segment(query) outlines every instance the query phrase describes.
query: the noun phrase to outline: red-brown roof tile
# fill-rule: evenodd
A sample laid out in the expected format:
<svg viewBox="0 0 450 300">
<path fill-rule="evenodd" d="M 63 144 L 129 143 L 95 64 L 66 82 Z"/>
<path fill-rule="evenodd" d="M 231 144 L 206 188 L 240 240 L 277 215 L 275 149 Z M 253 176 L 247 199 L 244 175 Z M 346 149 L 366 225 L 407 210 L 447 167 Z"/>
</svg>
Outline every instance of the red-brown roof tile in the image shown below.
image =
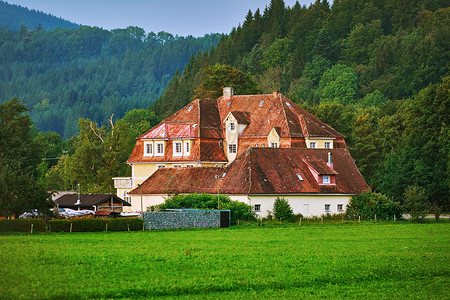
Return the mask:
<svg viewBox="0 0 450 300">
<path fill-rule="evenodd" d="M 347 149 L 335 149 L 331 150 L 321 149 L 289 148 L 249 148 L 226 168 L 194 168 L 172 169 L 161 169 L 157 171 L 144 182 L 143 187 L 144 194 L 158 194 L 197 193 L 201 192 L 214 193 L 218 191 L 215 179 L 216 174 L 220 177 L 220 192 L 224 194 L 337 194 L 357 194 L 369 188 L 356 167 Z M 316 168 L 322 167 L 335 176 L 335 184 L 331 185 L 319 184 L 310 170 L 307 163 L 314 162 Z M 334 168 L 331 172 L 325 162 L 327 158 L 328 152 L 333 152 Z M 130 194 L 138 194 L 139 190 L 133 190 Z M 297 174 L 303 178 L 301 182 Z"/>
</svg>

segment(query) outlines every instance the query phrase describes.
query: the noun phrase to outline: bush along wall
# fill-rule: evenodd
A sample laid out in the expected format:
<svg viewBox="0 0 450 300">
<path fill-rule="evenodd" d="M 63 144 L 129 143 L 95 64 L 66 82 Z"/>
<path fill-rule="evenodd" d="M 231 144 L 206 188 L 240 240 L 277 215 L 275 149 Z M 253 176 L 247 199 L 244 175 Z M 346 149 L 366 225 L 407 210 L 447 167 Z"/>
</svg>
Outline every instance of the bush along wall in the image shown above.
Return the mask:
<svg viewBox="0 0 450 300">
<path fill-rule="evenodd" d="M 31 232 L 29 233 L 36 232 L 46 232 L 47 228 L 44 220 L 42 219 L 16 219 L 12 220 L 0 220 L 0 232 Z"/>
</svg>

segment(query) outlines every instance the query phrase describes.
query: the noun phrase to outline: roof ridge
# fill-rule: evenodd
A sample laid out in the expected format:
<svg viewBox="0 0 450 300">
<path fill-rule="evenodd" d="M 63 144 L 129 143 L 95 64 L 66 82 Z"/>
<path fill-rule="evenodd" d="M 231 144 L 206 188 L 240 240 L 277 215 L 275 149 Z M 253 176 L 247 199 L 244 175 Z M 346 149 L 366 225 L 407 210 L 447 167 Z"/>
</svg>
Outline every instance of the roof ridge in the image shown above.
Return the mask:
<svg viewBox="0 0 450 300">
<path fill-rule="evenodd" d="M 279 97 L 280 102 L 283 112 L 284 117 L 284 121 L 286 124 L 286 125 L 288 132 L 288 137 L 291 137 L 291 130 L 287 117 L 286 111 L 284 107 L 283 102 L 282 96 L 284 96 L 280 93 L 279 94 L 278 92 L 276 97 Z M 280 131 L 280 139 L 281 137 L 281 129 Z"/>
</svg>

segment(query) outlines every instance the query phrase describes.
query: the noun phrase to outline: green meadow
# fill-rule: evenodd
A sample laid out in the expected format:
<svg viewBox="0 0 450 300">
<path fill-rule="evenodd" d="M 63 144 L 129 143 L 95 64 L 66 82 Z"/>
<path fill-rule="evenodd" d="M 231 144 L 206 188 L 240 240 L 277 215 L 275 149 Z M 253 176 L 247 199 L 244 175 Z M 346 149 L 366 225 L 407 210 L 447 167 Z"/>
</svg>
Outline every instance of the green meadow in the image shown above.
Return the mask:
<svg viewBox="0 0 450 300">
<path fill-rule="evenodd" d="M 17 234 L 0 236 L 0 290 L 2 299 L 39 298 L 63 299 L 120 298 L 256 298 L 353 298 L 390 299 L 401 298 L 448 299 L 450 288 L 450 226 L 449 222 L 420 224 L 413 224 L 405 222 L 387 223 L 367 223 L 357 224 L 320 224 L 304 226 L 278 227 L 274 226 L 252 227 L 238 226 L 226 229 L 130 232 Z"/>
</svg>

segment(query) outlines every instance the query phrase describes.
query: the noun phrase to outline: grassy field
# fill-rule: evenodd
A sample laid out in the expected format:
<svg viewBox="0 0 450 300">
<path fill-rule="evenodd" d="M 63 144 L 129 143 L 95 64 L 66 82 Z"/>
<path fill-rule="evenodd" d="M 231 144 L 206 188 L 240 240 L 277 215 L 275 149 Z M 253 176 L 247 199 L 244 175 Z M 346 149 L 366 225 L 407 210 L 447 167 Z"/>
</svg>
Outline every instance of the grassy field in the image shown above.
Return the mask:
<svg viewBox="0 0 450 300">
<path fill-rule="evenodd" d="M 404 298 L 449 299 L 450 283 L 450 224 L 412 224 L 405 222 L 391 223 L 375 223 L 320 225 L 280 228 L 251 228 L 237 227 L 226 229 L 175 231 L 38 234 L 34 235 L 0 235 L 0 295 L 1 299 L 36 298 L 72 299 L 89 298 L 149 298 L 158 296 L 168 298 L 367 298 L 383 299 Z"/>
</svg>

